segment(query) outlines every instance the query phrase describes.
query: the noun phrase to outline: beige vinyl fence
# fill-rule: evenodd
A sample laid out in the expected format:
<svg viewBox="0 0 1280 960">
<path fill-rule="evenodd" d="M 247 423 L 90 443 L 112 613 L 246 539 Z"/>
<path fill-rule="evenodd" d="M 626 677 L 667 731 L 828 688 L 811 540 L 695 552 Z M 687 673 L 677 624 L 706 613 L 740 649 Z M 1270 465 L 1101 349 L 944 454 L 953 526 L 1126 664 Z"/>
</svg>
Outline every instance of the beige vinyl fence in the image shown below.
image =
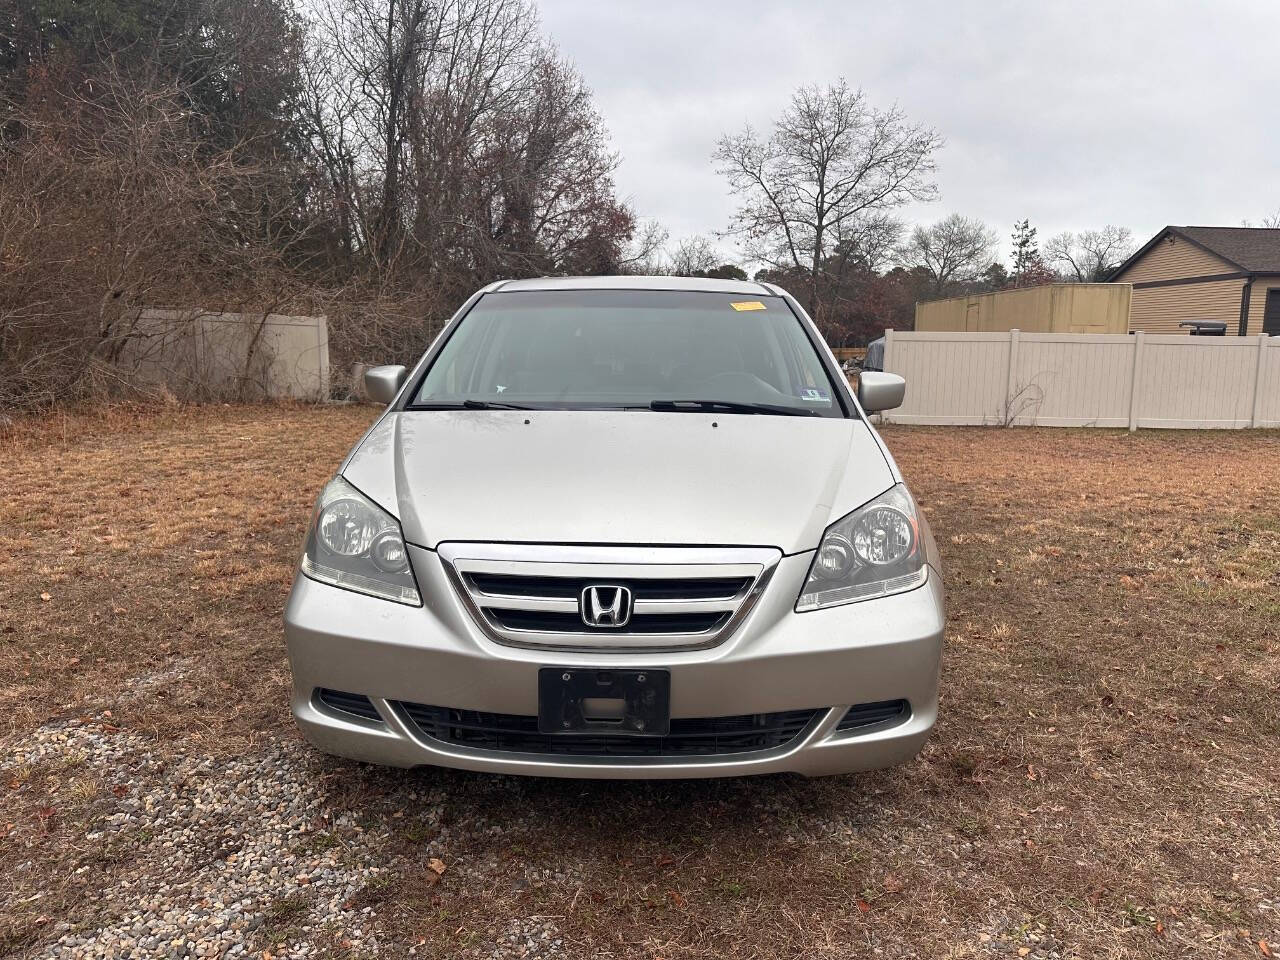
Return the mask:
<svg viewBox="0 0 1280 960">
<path fill-rule="evenodd" d="M 136 382 L 161 384 L 182 399 L 251 399 L 285 397 L 323 401 L 329 398 L 329 364 L 326 316 L 299 316 L 149 308 L 140 310 L 128 332 L 129 341 L 118 363 L 122 370 Z"/>
<path fill-rule="evenodd" d="M 923 424 L 1085 426 L 1144 428 L 1235 428 L 1280 426 L 1280 344 L 1267 337 L 1203 337 L 1138 333 L 1130 335 L 1024 333 L 1016 330 L 999 333 L 886 332 L 884 369 L 907 378 L 906 403 L 883 416 L 887 422 Z"/>
</svg>

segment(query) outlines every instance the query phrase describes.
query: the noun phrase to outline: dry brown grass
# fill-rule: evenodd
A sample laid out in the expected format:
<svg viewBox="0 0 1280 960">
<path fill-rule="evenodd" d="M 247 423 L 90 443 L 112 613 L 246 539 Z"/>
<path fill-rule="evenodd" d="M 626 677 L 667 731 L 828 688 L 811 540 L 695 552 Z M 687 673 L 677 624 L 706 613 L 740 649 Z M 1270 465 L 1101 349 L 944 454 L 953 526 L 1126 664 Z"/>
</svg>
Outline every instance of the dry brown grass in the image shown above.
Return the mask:
<svg viewBox="0 0 1280 960">
<path fill-rule="evenodd" d="M 571 783 L 425 770 L 407 773 L 321 760 L 328 808 L 394 831 L 385 853 L 395 879 L 362 894 L 386 954 L 451 957 L 496 940 L 515 918 L 545 917 L 571 955 L 680 957 L 921 956 L 1265 956 L 1257 941 L 1280 941 L 1280 437 L 1273 433 L 1174 433 L 892 428 L 885 435 L 931 519 L 947 564 L 950 620 L 940 727 L 918 762 L 898 770 L 812 782 L 793 778 L 697 783 Z M 292 737 L 279 617 L 312 497 L 373 413 L 365 408 L 211 408 L 11 428 L 0 444 L 7 479 L 0 514 L 0 743 L 50 720 L 108 707 L 114 725 L 153 741 L 160 753 L 258 751 L 262 741 Z M 137 874 L 125 851 L 82 849 L 84 819 L 110 799 L 111 786 L 76 768 L 17 770 L 0 788 L 0 864 L 44 857 L 52 894 L 33 906 L 0 896 L 0 945 L 20 953 L 50 936 L 40 915 L 90 913 L 97 891 Z M 134 700 L 116 694 L 178 659 L 193 669 Z M 427 791 L 442 808 L 429 825 L 416 798 Z M 441 856 L 450 866 L 438 883 L 428 875 L 427 856 Z M 88 862 L 94 870 L 85 883 L 56 880 Z"/>
</svg>

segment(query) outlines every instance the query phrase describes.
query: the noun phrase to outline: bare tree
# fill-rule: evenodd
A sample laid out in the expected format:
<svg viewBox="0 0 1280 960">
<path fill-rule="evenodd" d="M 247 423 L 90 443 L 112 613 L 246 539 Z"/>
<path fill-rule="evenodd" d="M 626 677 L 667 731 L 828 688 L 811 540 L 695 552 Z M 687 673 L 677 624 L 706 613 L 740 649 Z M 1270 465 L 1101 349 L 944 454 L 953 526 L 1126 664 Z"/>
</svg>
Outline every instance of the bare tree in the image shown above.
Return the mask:
<svg viewBox="0 0 1280 960">
<path fill-rule="evenodd" d="M 1280 229 L 1280 208 L 1277 211 L 1269 215 L 1263 217 L 1260 224 L 1262 228 L 1276 229 Z"/>
<path fill-rule="evenodd" d="M 679 242 L 671 255 L 667 270 L 671 275 L 685 277 L 699 275 L 704 275 L 724 262 L 723 256 L 705 236 L 695 235 Z"/>
<path fill-rule="evenodd" d="M 123 385 L 118 360 L 157 347 L 156 332 L 139 324 L 144 306 L 198 303 L 234 308 L 247 304 L 272 307 L 294 294 L 287 264 L 298 255 L 296 230 L 274 232 L 269 225 L 288 220 L 287 212 L 273 206 L 284 194 L 292 169 L 258 163 L 250 146 L 213 151 L 190 113 L 191 94 L 174 83 L 151 85 L 104 70 L 76 94 L 58 78 L 49 78 L 50 89 L 34 88 L 28 105 L 10 104 L 6 114 L 24 134 L 7 147 L 0 168 L 0 235 L 4 280 L 0 285 L 0 404 L 42 405 L 91 394 L 97 386 Z"/>
<path fill-rule="evenodd" d="M 937 197 L 933 155 L 943 142 L 933 130 L 909 122 L 896 106 L 882 112 L 868 104 L 863 93 L 840 80 L 824 88 L 805 86 L 796 92 L 766 139 L 747 126 L 740 134 L 722 136 L 713 157 L 741 203 L 729 231 L 742 238 L 749 256 L 777 268 L 801 270 L 808 280 L 808 309 L 817 313 L 821 277 L 835 238 L 855 234 L 858 222 L 884 213 L 913 200 L 931 200 Z"/>
<path fill-rule="evenodd" d="M 384 282 L 431 282 L 450 296 L 494 276 L 617 269 L 634 227 L 633 213 L 615 197 L 612 176 L 617 162 L 580 74 L 540 39 L 535 12 L 527 0 L 320 0 L 306 76 L 307 116 L 345 255 L 368 261 Z"/>
<path fill-rule="evenodd" d="M 634 234 L 623 252 L 619 262 L 619 272 L 628 274 L 645 276 L 662 274 L 665 270 L 664 249 L 669 240 L 669 231 L 656 219 L 648 218 L 638 222 Z"/>
<path fill-rule="evenodd" d="M 898 251 L 899 263 L 908 269 L 921 268 L 930 278 L 933 293 L 937 296 L 945 296 L 959 285 L 977 282 L 995 259 L 997 233 L 980 220 L 954 213 L 928 227 L 917 226 L 906 243 Z"/>
<path fill-rule="evenodd" d="M 1077 282 L 1102 282 L 1133 253 L 1134 245 L 1130 228 L 1108 225 L 1100 230 L 1090 230 L 1079 233 L 1065 232 L 1051 238 L 1045 246 L 1045 259 L 1063 275 Z"/>
</svg>

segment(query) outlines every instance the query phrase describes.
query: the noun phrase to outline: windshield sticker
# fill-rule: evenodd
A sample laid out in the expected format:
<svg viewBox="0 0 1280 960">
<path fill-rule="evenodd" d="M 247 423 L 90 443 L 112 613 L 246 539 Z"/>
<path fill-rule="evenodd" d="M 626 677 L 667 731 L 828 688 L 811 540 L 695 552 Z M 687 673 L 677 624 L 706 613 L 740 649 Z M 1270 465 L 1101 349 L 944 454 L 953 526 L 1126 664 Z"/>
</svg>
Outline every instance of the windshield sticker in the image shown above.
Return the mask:
<svg viewBox="0 0 1280 960">
<path fill-rule="evenodd" d="M 800 399 L 808 402 L 829 403 L 830 399 L 829 395 L 826 391 L 816 388 L 805 388 L 799 398 Z"/>
<path fill-rule="evenodd" d="M 766 310 L 765 303 L 758 301 L 742 301 L 740 302 L 730 302 L 730 306 L 736 311 L 751 311 Z"/>
</svg>

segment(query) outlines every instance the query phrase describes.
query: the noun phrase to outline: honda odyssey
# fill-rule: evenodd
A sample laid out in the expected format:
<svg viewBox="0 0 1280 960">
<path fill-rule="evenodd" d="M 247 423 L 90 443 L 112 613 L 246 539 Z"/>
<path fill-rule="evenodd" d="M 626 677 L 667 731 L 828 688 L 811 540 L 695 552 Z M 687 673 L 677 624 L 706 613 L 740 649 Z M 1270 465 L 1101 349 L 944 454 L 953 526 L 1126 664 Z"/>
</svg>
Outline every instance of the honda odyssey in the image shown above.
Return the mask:
<svg viewBox="0 0 1280 960">
<path fill-rule="evenodd" d="M 292 710 L 305 737 L 323 751 L 373 763 L 568 777 L 673 778 L 774 773 L 832 774 L 900 764 L 917 754 L 935 722 L 944 618 L 942 570 L 928 524 L 867 414 L 900 405 L 906 384 L 892 373 L 862 372 L 855 396 L 812 322 L 793 298 L 773 284 L 683 278 L 595 277 L 497 281 L 469 298 L 414 367 L 375 367 L 364 375 L 369 397 L 389 405 L 320 492 L 284 617 L 294 688 Z"/>
</svg>

